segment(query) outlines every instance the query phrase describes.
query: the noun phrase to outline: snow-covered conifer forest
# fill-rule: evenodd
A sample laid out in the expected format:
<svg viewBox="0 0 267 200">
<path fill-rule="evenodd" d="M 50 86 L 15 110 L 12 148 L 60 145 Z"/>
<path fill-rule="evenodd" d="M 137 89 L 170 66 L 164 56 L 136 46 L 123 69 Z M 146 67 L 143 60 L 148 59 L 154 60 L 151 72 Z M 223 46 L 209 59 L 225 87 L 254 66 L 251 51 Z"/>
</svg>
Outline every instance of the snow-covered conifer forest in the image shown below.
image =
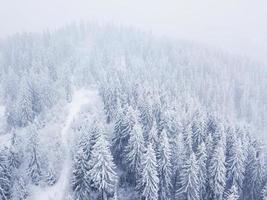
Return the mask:
<svg viewBox="0 0 267 200">
<path fill-rule="evenodd" d="M 82 23 L 70 25 L 55 31 L 46 31 L 42 33 L 26 33 L 14 35 L 0 41 L 0 200 L 267 200 L 266 135 L 267 127 L 267 67 L 243 57 L 236 57 L 219 50 L 188 42 L 157 37 L 131 28 Z"/>
</svg>

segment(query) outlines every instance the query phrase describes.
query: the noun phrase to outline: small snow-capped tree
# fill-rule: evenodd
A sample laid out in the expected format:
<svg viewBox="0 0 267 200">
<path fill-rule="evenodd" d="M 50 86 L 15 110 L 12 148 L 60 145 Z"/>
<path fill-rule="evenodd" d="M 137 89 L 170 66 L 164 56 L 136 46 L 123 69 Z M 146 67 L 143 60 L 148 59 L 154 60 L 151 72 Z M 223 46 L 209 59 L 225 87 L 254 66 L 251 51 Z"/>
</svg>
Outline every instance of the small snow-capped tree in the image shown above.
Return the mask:
<svg viewBox="0 0 267 200">
<path fill-rule="evenodd" d="M 27 173 L 30 178 L 31 182 L 36 185 L 38 185 L 42 178 L 41 161 L 40 153 L 38 147 L 39 147 L 39 143 L 38 138 L 36 127 L 37 126 L 33 125 L 28 128 L 28 133 L 30 138 L 29 139 L 29 145 L 28 143 L 29 149 L 29 162 L 27 168 Z"/>
<path fill-rule="evenodd" d="M 223 196 L 224 189 L 226 184 L 226 174 L 225 159 L 225 155 L 223 146 L 220 140 L 219 140 L 216 145 L 214 149 L 214 151 L 210 161 L 208 170 L 209 180 L 209 185 L 211 189 L 211 198 L 215 200 L 222 200 Z"/>
<path fill-rule="evenodd" d="M 92 187 L 99 191 L 101 196 L 101 200 L 107 200 L 108 196 L 113 196 L 115 192 L 117 181 L 117 175 L 115 171 L 116 167 L 113 161 L 113 158 L 111 154 L 107 140 L 105 138 L 104 133 L 102 130 L 101 132 L 95 143 L 92 147 L 91 158 L 90 156 L 89 167 L 90 165 L 89 174 L 92 183 Z"/>
<path fill-rule="evenodd" d="M 146 153 L 142 156 L 141 165 L 141 169 L 142 169 L 141 173 L 140 178 L 138 181 L 137 189 L 140 193 L 142 199 L 147 200 L 158 200 L 159 182 L 158 173 L 157 169 L 157 165 L 156 154 L 152 145 L 153 144 L 149 144 Z"/>
<path fill-rule="evenodd" d="M 202 142 L 198 147 L 196 155 L 197 158 L 197 162 L 199 170 L 198 177 L 199 177 L 200 191 L 200 199 L 202 200 L 206 199 L 207 177 L 207 156 L 206 147 L 204 142 Z"/>
<path fill-rule="evenodd" d="M 232 185 L 232 186 L 228 192 L 226 192 L 226 198 L 224 199 L 229 200 L 238 200 L 239 198 L 238 192 L 238 188 L 234 185 Z"/>
<path fill-rule="evenodd" d="M 119 164 L 120 166 L 122 163 L 123 156 L 122 151 L 123 153 L 124 149 L 128 142 L 130 136 L 130 132 L 131 132 L 135 122 L 136 116 L 135 117 L 135 113 L 130 107 L 128 111 L 126 111 L 121 109 L 120 108 L 118 112 L 119 112 L 117 120 L 115 123 L 114 132 L 114 136 L 112 140 L 112 150 L 115 160 L 115 162 Z"/>
<path fill-rule="evenodd" d="M 187 153 L 190 153 L 192 149 L 192 128 L 191 123 L 187 122 L 184 122 L 183 125 L 183 132 L 182 130 L 184 140 L 185 146 Z"/>
<path fill-rule="evenodd" d="M 142 125 L 145 141 L 147 141 L 148 137 L 148 135 L 153 125 L 153 117 L 151 105 L 143 100 L 141 103 L 140 107 L 139 105 L 140 115 L 140 121 Z"/>
<path fill-rule="evenodd" d="M 23 200 L 27 199 L 28 195 L 29 197 L 29 192 L 27 187 L 27 183 L 25 182 L 24 178 L 20 176 L 21 177 L 16 177 L 14 181 L 14 183 L 12 189 L 12 198 L 10 199 L 15 200 Z"/>
<path fill-rule="evenodd" d="M 67 77 L 70 76 L 69 72 L 66 72 L 64 79 L 64 83 L 65 97 L 66 100 L 69 104 L 72 100 L 72 96 L 73 90 L 72 82 L 71 78 Z"/>
<path fill-rule="evenodd" d="M 193 118 L 192 129 L 193 147 L 195 151 L 201 143 L 202 144 L 205 140 L 206 128 L 206 123 L 205 119 L 202 112 L 201 114 L 199 110 L 195 115 L 194 120 Z"/>
<path fill-rule="evenodd" d="M 9 200 L 11 196 L 12 180 L 12 173 L 11 169 L 9 165 L 9 158 L 8 151 L 6 150 L 2 150 L 0 153 L 0 199 L 3 200 Z"/>
<path fill-rule="evenodd" d="M 227 170 L 227 181 L 229 185 L 235 185 L 239 192 L 243 187 L 243 182 L 245 169 L 244 166 L 244 155 L 240 138 L 236 137 L 233 137 L 234 140 L 232 144 L 233 145 L 228 148 L 229 150 L 229 155 L 226 162 L 228 163 L 226 164 Z"/>
<path fill-rule="evenodd" d="M 20 88 L 18 96 L 17 105 L 16 105 L 18 110 L 17 113 L 19 116 L 19 125 L 23 127 L 28 125 L 29 123 L 33 121 L 35 114 L 33 108 L 33 97 L 31 85 L 30 86 L 29 80 L 28 80 L 24 77 L 23 77 L 20 84 Z"/>
<path fill-rule="evenodd" d="M 261 192 L 262 198 L 263 200 L 267 200 L 267 183 L 266 183 L 262 190 L 262 194 Z"/>
<path fill-rule="evenodd" d="M 79 148 L 77 153 L 74 159 L 74 164 L 72 176 L 72 189 L 74 196 L 75 199 L 80 200 L 85 200 L 90 198 L 90 181 L 88 173 L 89 171 L 89 164 L 87 159 L 86 161 L 86 156 L 84 153 L 82 148 Z"/>
<path fill-rule="evenodd" d="M 213 139 L 211 134 L 208 134 L 206 137 L 205 145 L 206 147 L 208 161 L 209 163 L 209 160 L 211 157 L 213 150 L 214 146 L 213 143 Z"/>
<path fill-rule="evenodd" d="M 181 133 L 178 133 L 175 137 L 173 142 L 172 143 L 172 156 L 171 161 L 173 169 L 173 177 L 172 175 L 173 182 L 172 186 L 178 186 L 179 184 L 178 179 L 179 181 L 179 174 L 181 170 L 184 160 L 185 157 L 187 152 L 186 151 L 184 142 L 183 137 Z"/>
<path fill-rule="evenodd" d="M 50 167 L 49 167 L 46 173 L 45 178 L 45 182 L 50 186 L 54 185 L 55 184 L 57 180 L 57 176 L 56 175 L 55 170 Z"/>
<path fill-rule="evenodd" d="M 183 166 L 182 166 L 179 179 L 180 183 L 180 187 L 176 190 L 176 199 L 184 198 L 189 200 L 198 200 L 200 199 L 199 190 L 200 189 L 199 180 L 198 174 L 199 170 L 195 156 L 192 150 L 191 153 L 190 152 L 189 157 L 185 158 Z"/>
<path fill-rule="evenodd" d="M 156 127 L 156 125 L 154 122 L 153 125 L 151 129 L 148 134 L 148 138 L 147 143 L 151 143 L 152 144 L 154 149 L 155 149 L 156 152 L 158 148 L 159 138 L 158 131 Z"/>
<path fill-rule="evenodd" d="M 127 168 L 130 173 L 129 179 L 132 178 L 135 185 L 137 180 L 139 175 L 140 175 L 141 166 L 141 158 L 145 151 L 145 147 L 144 140 L 143 136 L 142 129 L 139 123 L 136 123 L 134 127 L 133 126 L 133 131 L 130 132 L 130 138 L 128 143 L 126 147 L 125 148 L 125 161 L 127 165 Z"/>
<path fill-rule="evenodd" d="M 158 161 L 159 175 L 159 199 L 161 200 L 165 200 L 170 199 L 171 193 L 172 183 L 171 176 L 172 178 L 172 173 L 171 154 L 171 149 L 169 141 L 169 139 L 165 130 L 163 128 L 163 131 L 161 133 L 159 146 L 159 157 Z"/>
<path fill-rule="evenodd" d="M 253 199 L 257 200 L 260 199 L 259 193 L 260 194 L 261 193 L 261 189 L 263 186 L 265 174 L 264 165 L 264 158 L 263 153 L 259 146 L 257 145 L 260 145 L 256 142 L 252 142 L 254 143 L 250 144 L 249 151 L 248 159 L 246 168 L 245 173 L 244 187 L 243 191 L 245 199 Z"/>
<path fill-rule="evenodd" d="M 156 101 L 155 99 L 155 103 L 152 106 L 152 112 L 155 119 L 155 122 L 157 127 L 158 133 L 162 133 L 161 132 L 164 128 L 166 122 L 165 121 L 163 111 L 162 105 L 159 99 L 157 99 Z"/>
</svg>

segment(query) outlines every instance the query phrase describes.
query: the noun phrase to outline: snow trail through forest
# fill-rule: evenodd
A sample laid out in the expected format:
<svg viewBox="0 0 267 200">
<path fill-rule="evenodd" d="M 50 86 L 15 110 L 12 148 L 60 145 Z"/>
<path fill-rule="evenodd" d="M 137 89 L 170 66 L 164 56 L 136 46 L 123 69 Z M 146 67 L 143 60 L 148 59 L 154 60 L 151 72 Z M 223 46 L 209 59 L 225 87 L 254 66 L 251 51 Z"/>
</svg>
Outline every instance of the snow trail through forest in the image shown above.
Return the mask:
<svg viewBox="0 0 267 200">
<path fill-rule="evenodd" d="M 65 156 L 62 170 L 59 179 L 56 184 L 51 187 L 45 187 L 45 188 L 34 186 L 32 193 L 32 198 L 30 199 L 37 200 L 63 200 L 67 199 L 66 195 L 69 188 L 69 181 L 70 173 L 72 165 L 71 156 L 71 148 L 69 138 L 71 138 L 70 131 L 69 131 L 72 123 L 77 116 L 78 116 L 82 106 L 84 105 L 88 105 L 93 108 L 94 108 L 99 101 L 97 101 L 98 97 L 97 91 L 94 89 L 89 90 L 81 89 L 75 92 L 74 91 L 72 102 L 67 105 L 68 115 L 65 122 L 61 132 L 62 144 L 65 151 Z"/>
</svg>

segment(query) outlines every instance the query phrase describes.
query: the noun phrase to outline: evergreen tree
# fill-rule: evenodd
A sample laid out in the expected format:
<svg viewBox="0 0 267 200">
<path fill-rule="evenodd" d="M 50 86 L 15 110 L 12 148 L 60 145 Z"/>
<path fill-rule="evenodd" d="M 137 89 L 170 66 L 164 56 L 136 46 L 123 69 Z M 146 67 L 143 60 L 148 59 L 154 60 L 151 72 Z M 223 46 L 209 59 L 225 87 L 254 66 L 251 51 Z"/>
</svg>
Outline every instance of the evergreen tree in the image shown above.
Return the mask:
<svg viewBox="0 0 267 200">
<path fill-rule="evenodd" d="M 27 168 L 27 173 L 30 178 L 32 183 L 36 185 L 38 185 L 41 180 L 42 176 L 41 165 L 41 159 L 38 147 L 39 147 L 38 143 L 37 132 L 35 125 L 33 125 L 28 128 L 29 132 L 28 132 L 30 136 L 29 145 L 29 157 L 30 155 L 29 162 Z"/>
<path fill-rule="evenodd" d="M 74 194 L 74 198 L 78 200 L 85 200 L 90 199 L 90 181 L 88 173 L 89 171 L 89 164 L 85 154 L 82 148 L 83 147 L 80 147 L 74 159 L 74 167 L 72 177 L 72 189 Z"/>
<path fill-rule="evenodd" d="M 267 183 L 266 183 L 262 190 L 262 198 L 263 200 L 267 200 Z"/>
<path fill-rule="evenodd" d="M 233 184 L 231 188 L 226 194 L 226 200 L 238 200 L 239 198 L 238 192 L 238 188 L 234 185 Z"/>
<path fill-rule="evenodd" d="M 175 140 L 172 145 L 172 163 L 171 161 L 173 168 L 172 183 L 173 187 L 178 188 L 182 187 L 181 186 L 179 182 L 180 173 L 185 159 L 187 155 L 186 149 L 184 143 L 183 137 L 181 133 L 180 133 L 176 135 Z M 175 189 L 173 189 L 173 193 L 174 193 L 175 193 Z"/>
<path fill-rule="evenodd" d="M 260 145 L 256 142 L 254 142 L 250 144 L 247 164 L 245 172 L 244 189 L 243 191 L 244 195 L 243 195 L 245 199 L 251 199 L 256 200 L 260 199 L 261 188 L 263 187 L 264 177 L 265 177 L 264 162 L 263 156 L 261 150 L 258 145 Z"/>
<path fill-rule="evenodd" d="M 93 188 L 97 189 L 100 193 L 101 197 L 102 200 L 107 200 L 108 196 L 112 196 L 114 195 L 117 182 L 117 176 L 115 170 L 115 164 L 113 163 L 113 159 L 109 148 L 107 140 L 106 140 L 103 132 L 101 132 L 95 143 L 92 147 L 91 157 L 89 162 L 90 170 L 89 168 L 89 173 L 92 183 Z"/>
<path fill-rule="evenodd" d="M 163 130 L 160 137 L 160 142 L 158 166 L 159 168 L 159 199 L 161 200 L 165 200 L 170 199 L 171 194 L 172 182 L 171 178 L 172 174 L 171 154 L 171 149 L 169 141 L 169 139 L 165 130 Z"/>
<path fill-rule="evenodd" d="M 130 132 L 131 132 L 134 125 L 136 119 L 134 115 L 134 111 L 130 110 L 129 112 L 125 110 L 120 109 L 118 112 L 119 112 L 117 120 L 115 123 L 114 132 L 114 136 L 112 140 L 112 150 L 116 163 L 118 163 L 121 167 L 122 163 L 123 156 L 122 152 L 124 151 L 124 149 L 128 142 L 130 136 Z"/>
<path fill-rule="evenodd" d="M 143 135 L 141 125 L 140 127 L 139 123 L 136 123 L 134 127 L 132 132 L 131 130 L 129 142 L 125 148 L 125 162 L 126 162 L 128 167 L 126 168 L 129 170 L 130 174 L 129 178 L 133 177 L 131 178 L 135 179 L 133 181 L 135 184 L 138 177 L 139 174 L 140 176 L 141 164 L 141 158 L 145 151 L 145 147 Z"/>
<path fill-rule="evenodd" d="M 152 127 L 148 134 L 148 138 L 147 143 L 148 143 L 152 144 L 155 151 L 157 151 L 158 147 L 159 139 L 158 131 L 155 123 L 153 123 Z"/>
<path fill-rule="evenodd" d="M 33 91 L 29 82 L 24 76 L 21 81 L 18 99 L 17 104 L 18 113 L 19 117 L 19 126 L 23 126 L 22 127 L 26 126 L 31 122 L 33 121 L 35 115 L 33 109 L 33 96 L 32 91 Z"/>
<path fill-rule="evenodd" d="M 244 166 L 244 155 L 240 138 L 234 137 L 233 140 L 232 146 L 227 148 L 229 149 L 229 156 L 227 160 L 227 181 L 229 185 L 235 185 L 239 192 L 243 187 L 243 182 L 245 169 Z"/>
<path fill-rule="evenodd" d="M 198 177 L 199 177 L 200 191 L 200 199 L 202 200 L 206 199 L 207 193 L 206 191 L 207 187 L 207 155 L 205 143 L 204 142 L 200 144 L 197 150 L 196 156 L 197 158 L 197 162 L 199 170 Z"/>
<path fill-rule="evenodd" d="M 225 155 L 223 146 L 221 140 L 219 140 L 216 145 L 214 149 L 214 151 L 209 164 L 208 175 L 209 173 L 209 185 L 211 189 L 211 198 L 215 200 L 222 200 L 223 196 L 224 189 L 226 184 L 226 176 L 225 159 Z"/>
<path fill-rule="evenodd" d="M 141 173 L 140 178 L 138 181 L 137 189 L 141 194 L 142 199 L 147 200 L 157 200 L 158 198 L 159 185 L 159 181 L 157 169 L 157 165 L 156 154 L 152 145 L 153 144 L 149 144 L 146 153 L 142 156 L 141 165 L 141 169 L 142 169 Z"/>
<path fill-rule="evenodd" d="M 185 159 L 180 174 L 180 179 L 179 177 L 181 187 L 176 191 L 176 199 L 184 198 L 187 200 L 198 200 L 200 199 L 199 188 L 200 190 L 199 179 L 198 174 L 199 170 L 195 156 L 192 150 L 188 158 Z"/>
<path fill-rule="evenodd" d="M 144 135 L 145 141 L 147 141 L 149 133 L 153 125 L 153 119 L 152 110 L 150 104 L 147 102 L 144 101 L 144 99 L 141 103 L 140 107 L 139 105 L 140 115 L 140 122 L 142 125 L 142 127 Z"/>
<path fill-rule="evenodd" d="M 200 144 L 201 144 L 205 141 L 206 127 L 206 123 L 203 114 L 198 111 L 195 116 L 193 120 L 192 126 L 192 130 L 193 146 L 194 150 L 196 151 L 196 150 Z"/>
<path fill-rule="evenodd" d="M 192 150 L 192 127 L 190 122 L 184 122 L 183 125 L 183 132 L 182 132 L 183 134 L 185 146 L 187 153 L 190 153 Z"/>
<path fill-rule="evenodd" d="M 9 200 L 11 196 L 12 180 L 11 168 L 10 168 L 8 160 L 8 151 L 6 150 L 2 150 L 0 153 L 0 199 L 3 200 Z"/>
</svg>

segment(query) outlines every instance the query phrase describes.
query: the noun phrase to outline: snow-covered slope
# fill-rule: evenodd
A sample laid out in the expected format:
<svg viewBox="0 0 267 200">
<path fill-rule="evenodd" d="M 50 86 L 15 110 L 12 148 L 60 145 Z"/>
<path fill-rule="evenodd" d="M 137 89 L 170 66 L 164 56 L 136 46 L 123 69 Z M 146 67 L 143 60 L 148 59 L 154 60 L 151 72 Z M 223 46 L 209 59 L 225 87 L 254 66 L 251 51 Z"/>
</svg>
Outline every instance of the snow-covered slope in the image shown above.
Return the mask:
<svg viewBox="0 0 267 200">
<path fill-rule="evenodd" d="M 98 92 L 94 89 L 89 90 L 81 89 L 73 93 L 73 98 L 72 102 L 68 104 L 66 109 L 68 109 L 68 115 L 65 122 L 61 132 L 62 144 L 65 150 L 65 156 L 62 170 L 59 179 L 55 185 L 51 187 L 44 188 L 39 186 L 32 186 L 31 197 L 30 199 L 35 200 L 64 200 L 68 198 L 66 196 L 69 185 L 70 172 L 72 164 L 71 159 L 71 149 L 70 140 L 72 132 L 70 130 L 72 122 L 77 118 L 81 110 L 82 106 L 86 105 L 92 107 L 93 110 L 96 106 L 96 104 L 100 102 L 98 99 Z"/>
</svg>

